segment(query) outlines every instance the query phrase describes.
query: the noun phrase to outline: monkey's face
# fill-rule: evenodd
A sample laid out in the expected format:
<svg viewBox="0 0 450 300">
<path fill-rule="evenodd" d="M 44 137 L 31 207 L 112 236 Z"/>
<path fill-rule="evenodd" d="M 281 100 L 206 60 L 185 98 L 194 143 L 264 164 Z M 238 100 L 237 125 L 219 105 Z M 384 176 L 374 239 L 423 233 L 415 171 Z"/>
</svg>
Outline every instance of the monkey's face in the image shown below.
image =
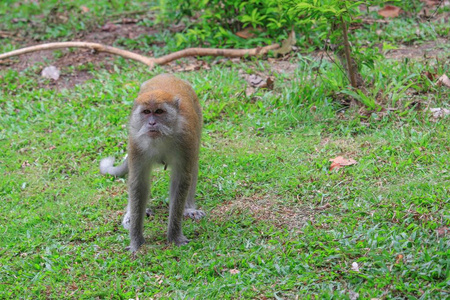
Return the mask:
<svg viewBox="0 0 450 300">
<path fill-rule="evenodd" d="M 177 122 L 178 118 L 178 99 L 174 96 L 166 92 L 156 90 L 139 95 L 135 102 L 135 104 L 130 121 L 130 133 L 137 138 L 141 139 L 146 137 L 152 139 L 174 135 L 178 126 Z"/>
</svg>

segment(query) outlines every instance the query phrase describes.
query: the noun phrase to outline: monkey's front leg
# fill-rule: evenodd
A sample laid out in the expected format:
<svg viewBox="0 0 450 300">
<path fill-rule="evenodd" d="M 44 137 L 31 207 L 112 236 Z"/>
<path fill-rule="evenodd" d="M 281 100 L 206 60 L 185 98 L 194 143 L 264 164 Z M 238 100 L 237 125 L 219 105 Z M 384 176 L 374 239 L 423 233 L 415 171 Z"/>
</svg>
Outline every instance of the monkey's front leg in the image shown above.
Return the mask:
<svg viewBox="0 0 450 300">
<path fill-rule="evenodd" d="M 129 179 L 129 193 L 128 212 L 130 223 L 129 231 L 130 239 L 130 245 L 127 249 L 133 252 L 137 251 L 141 245 L 145 242 L 143 235 L 143 223 L 146 212 L 146 204 L 149 192 L 149 182 L 150 166 L 144 166 L 135 160 L 130 166 Z"/>
<path fill-rule="evenodd" d="M 189 189 L 191 184 L 192 176 L 189 171 L 185 170 L 182 168 L 174 168 L 171 175 L 170 194 L 169 212 L 168 239 L 169 242 L 173 242 L 177 245 L 183 245 L 188 243 L 190 241 L 182 234 L 182 224 L 183 214 Z"/>
</svg>

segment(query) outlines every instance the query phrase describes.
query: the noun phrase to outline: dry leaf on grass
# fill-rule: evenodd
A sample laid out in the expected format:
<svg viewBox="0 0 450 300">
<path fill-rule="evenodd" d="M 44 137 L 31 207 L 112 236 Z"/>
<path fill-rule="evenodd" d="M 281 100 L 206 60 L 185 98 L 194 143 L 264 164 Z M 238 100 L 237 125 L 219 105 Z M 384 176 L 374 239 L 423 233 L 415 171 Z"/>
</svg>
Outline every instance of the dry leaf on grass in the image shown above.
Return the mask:
<svg viewBox="0 0 450 300">
<path fill-rule="evenodd" d="M 427 109 L 432 113 L 433 118 L 436 119 L 441 118 L 445 116 L 450 115 L 450 111 L 449 109 L 441 108 L 431 108 Z"/>
<path fill-rule="evenodd" d="M 404 256 L 402 254 L 398 254 L 396 258 L 395 264 L 400 264 L 398 263 L 403 262 L 403 260 Z"/>
<path fill-rule="evenodd" d="M 357 272 L 361 271 L 359 270 L 359 266 L 357 262 L 353 262 L 352 265 L 351 269 L 356 272 Z"/>
<path fill-rule="evenodd" d="M 274 82 L 274 78 L 270 76 L 268 76 L 265 80 L 261 77 L 257 75 L 253 74 L 252 74 L 247 79 L 251 86 L 261 88 L 273 89 Z"/>
<path fill-rule="evenodd" d="M 251 95 L 255 92 L 255 88 L 259 88 L 264 89 L 273 90 L 274 86 L 274 77 L 272 76 L 267 76 L 266 79 L 258 75 L 254 74 L 249 75 L 245 73 L 242 77 L 246 78 L 245 79 L 249 84 L 245 92 L 247 96 Z"/>
<path fill-rule="evenodd" d="M 264 83 L 264 82 L 263 78 L 257 75 L 253 74 L 248 77 L 248 81 L 252 86 L 257 87 L 262 84 Z"/>
<path fill-rule="evenodd" d="M 255 35 L 252 29 L 248 27 L 240 31 L 236 32 L 235 34 L 239 37 L 246 39 L 253 38 Z"/>
<path fill-rule="evenodd" d="M 450 87 L 450 78 L 445 74 L 444 74 L 438 79 L 437 84 L 439 86 L 443 86 Z"/>
<path fill-rule="evenodd" d="M 180 70 L 183 71 L 188 72 L 198 70 L 202 67 L 198 64 L 190 64 L 188 65 L 182 69 Z"/>
<path fill-rule="evenodd" d="M 436 5 L 440 4 L 441 0 L 423 0 L 420 2 L 424 2 L 427 6 L 438 6 Z"/>
<path fill-rule="evenodd" d="M 331 207 L 332 206 L 328 203 L 324 204 L 326 205 L 319 206 L 313 209 L 318 210 L 324 210 Z"/>
<path fill-rule="evenodd" d="M 332 171 L 334 169 L 338 169 L 344 167 L 342 166 L 347 166 L 352 165 L 357 163 L 355 160 L 351 159 L 347 159 L 341 156 L 339 156 L 333 159 L 330 159 L 330 162 L 332 162 L 330 167 L 330 171 Z"/>
<path fill-rule="evenodd" d="M 441 228 L 436 229 L 437 236 L 439 237 L 443 237 L 449 234 L 450 234 L 450 228 L 445 226 L 443 227 L 439 227 Z"/>
<path fill-rule="evenodd" d="M 359 298 L 359 293 L 355 292 L 351 290 L 349 292 L 349 299 L 352 300 L 358 300 Z"/>
<path fill-rule="evenodd" d="M 107 22 L 106 24 L 101 27 L 101 30 L 107 32 L 111 32 L 117 30 L 118 26 L 111 22 Z"/>
<path fill-rule="evenodd" d="M 437 74 L 433 72 L 425 71 L 426 72 L 422 72 L 422 76 L 423 75 L 429 79 L 431 81 L 432 81 L 436 80 L 438 76 Z"/>
<path fill-rule="evenodd" d="M 236 274 L 240 273 L 240 271 L 236 269 L 230 269 L 229 272 L 231 274 Z"/>
<path fill-rule="evenodd" d="M 270 89 L 268 90 L 273 90 L 274 86 L 274 77 L 269 76 L 268 78 L 267 76 L 265 88 Z"/>
<path fill-rule="evenodd" d="M 49 67 L 44 68 L 41 74 L 42 76 L 42 77 L 55 80 L 55 81 L 59 79 L 60 75 L 60 71 L 57 67 L 53 66 L 49 66 Z"/>
<path fill-rule="evenodd" d="M 388 17 L 393 18 L 398 17 L 402 10 L 398 7 L 390 5 L 386 5 L 386 6 L 378 11 L 378 14 L 386 18 Z"/>
<path fill-rule="evenodd" d="M 188 72 L 195 71 L 203 69 L 205 70 L 209 70 L 210 68 L 209 64 L 203 61 L 199 60 L 191 60 L 191 63 L 181 65 L 177 64 L 171 64 L 172 71 L 173 70 L 177 72 Z"/>
</svg>

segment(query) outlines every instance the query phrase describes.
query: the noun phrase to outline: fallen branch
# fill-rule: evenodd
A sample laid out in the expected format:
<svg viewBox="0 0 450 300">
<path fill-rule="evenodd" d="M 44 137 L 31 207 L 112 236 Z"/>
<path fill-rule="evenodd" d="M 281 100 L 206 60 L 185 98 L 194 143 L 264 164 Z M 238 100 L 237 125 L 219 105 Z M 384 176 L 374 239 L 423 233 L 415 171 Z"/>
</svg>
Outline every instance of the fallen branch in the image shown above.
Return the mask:
<svg viewBox="0 0 450 300">
<path fill-rule="evenodd" d="M 271 50 L 279 49 L 279 44 L 275 44 L 263 47 L 248 49 L 228 49 L 206 48 L 190 48 L 179 51 L 157 58 L 149 57 L 125 50 L 96 43 L 84 42 L 57 42 L 55 43 L 50 43 L 28 47 L 1 54 L 0 55 L 0 60 L 15 56 L 43 50 L 51 50 L 65 48 L 86 48 L 94 50 L 98 52 L 103 52 L 116 55 L 143 63 L 151 68 L 155 65 L 163 65 L 175 60 L 185 57 L 192 56 L 214 56 L 237 57 L 262 55 Z"/>
<path fill-rule="evenodd" d="M 233 57 L 254 56 L 266 54 L 269 50 L 274 50 L 280 47 L 279 44 L 275 44 L 267 46 L 249 49 L 229 49 L 207 48 L 189 48 L 179 51 L 154 59 L 154 63 L 158 65 L 163 65 L 177 59 L 190 56 L 216 56 Z"/>
<path fill-rule="evenodd" d="M 38 51 L 46 50 L 50 50 L 75 47 L 76 48 L 86 48 L 94 50 L 100 52 L 104 52 L 117 55 L 137 61 L 145 64 L 152 67 L 153 65 L 153 59 L 125 50 L 120 49 L 96 43 L 84 42 L 57 42 L 55 43 L 50 43 L 28 47 L 16 50 L 2 54 L 0 54 L 0 60 L 11 57 Z"/>
</svg>

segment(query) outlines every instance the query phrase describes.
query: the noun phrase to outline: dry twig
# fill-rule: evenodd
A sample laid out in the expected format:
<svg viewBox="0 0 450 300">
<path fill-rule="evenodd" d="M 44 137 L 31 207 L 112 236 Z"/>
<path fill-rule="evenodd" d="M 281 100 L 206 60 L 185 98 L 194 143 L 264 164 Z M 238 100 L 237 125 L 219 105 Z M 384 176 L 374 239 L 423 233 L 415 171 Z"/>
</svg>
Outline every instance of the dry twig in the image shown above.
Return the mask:
<svg viewBox="0 0 450 300">
<path fill-rule="evenodd" d="M 163 65 L 175 60 L 185 57 L 192 56 L 214 56 L 237 57 L 262 55 L 268 52 L 268 51 L 277 49 L 281 46 L 279 44 L 275 44 L 263 47 L 248 49 L 228 49 L 206 48 L 189 48 L 179 51 L 157 58 L 149 57 L 125 50 L 97 43 L 83 42 L 58 42 L 54 43 L 48 43 L 24 48 L 1 54 L 0 55 L 0 60 L 15 56 L 43 50 L 51 50 L 65 48 L 86 48 L 94 50 L 98 52 L 104 52 L 120 56 L 143 63 L 152 68 L 156 65 Z"/>
</svg>

